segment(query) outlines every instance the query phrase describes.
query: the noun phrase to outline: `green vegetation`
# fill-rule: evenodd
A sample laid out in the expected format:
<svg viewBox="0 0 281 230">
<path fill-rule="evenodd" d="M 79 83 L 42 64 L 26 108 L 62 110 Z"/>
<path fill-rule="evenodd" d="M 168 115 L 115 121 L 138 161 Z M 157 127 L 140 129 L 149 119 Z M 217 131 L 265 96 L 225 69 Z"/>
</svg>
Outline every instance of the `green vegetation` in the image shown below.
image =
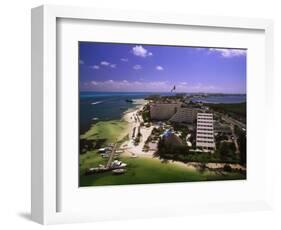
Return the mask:
<svg viewBox="0 0 281 230">
<path fill-rule="evenodd" d="M 210 163 L 239 163 L 240 161 L 239 155 L 235 153 L 235 147 L 233 143 L 229 142 L 221 142 L 219 146 L 215 151 L 214 153 L 204 152 L 198 152 L 190 151 L 188 147 L 186 146 L 178 146 L 167 143 L 163 140 L 158 141 L 158 150 L 155 154 L 155 156 L 160 158 L 161 159 L 171 160 L 184 162 L 185 163 L 189 162 Z"/>
<path fill-rule="evenodd" d="M 225 104 L 221 103 L 222 104 L 205 104 L 209 107 L 217 111 L 224 113 L 232 113 L 243 116 L 246 116 L 246 102 L 242 102 L 244 103 Z"/>
<path fill-rule="evenodd" d="M 80 136 L 80 159 L 79 164 L 80 168 L 80 175 L 84 174 L 85 170 L 92 167 L 96 167 L 100 164 L 105 164 L 108 159 L 106 158 L 102 158 L 98 153 L 98 149 L 103 147 L 107 144 L 116 142 L 121 143 L 129 139 L 127 128 L 127 122 L 123 121 L 102 121 L 92 125 L 91 129 L 84 134 Z"/>
<path fill-rule="evenodd" d="M 246 165 L 246 135 L 245 131 L 241 130 L 238 126 L 235 126 L 235 134 L 236 134 L 238 138 L 237 142 L 238 141 L 239 148 L 240 154 L 240 162 L 242 165 Z"/>
<path fill-rule="evenodd" d="M 128 122 L 124 121 L 112 120 L 114 121 L 102 121 L 92 125 L 92 127 L 85 134 L 81 135 L 80 139 L 93 140 L 105 140 L 105 143 L 113 143 L 122 139 L 126 136 L 128 132 L 127 129 L 127 123 Z"/>
<path fill-rule="evenodd" d="M 152 101 L 156 100 L 159 100 L 161 97 L 161 95 L 150 95 L 146 97 L 145 100 L 154 100 Z"/>
<path fill-rule="evenodd" d="M 246 102 L 242 103 L 226 104 L 204 104 L 216 111 L 219 112 L 226 114 L 227 114 L 232 117 L 245 123 L 246 121 Z"/>
<path fill-rule="evenodd" d="M 100 164 L 104 164 L 106 163 L 108 159 L 107 158 L 103 158 L 98 154 L 98 150 L 91 150 L 93 151 L 89 151 L 82 155 L 80 155 L 80 160 L 79 169 L 80 175 L 83 175 L 85 173 L 86 169 L 93 167 L 97 167 Z"/>
<path fill-rule="evenodd" d="M 120 121 L 115 120 L 111 121 L 102 121 L 92 125 L 90 129 L 84 134 L 80 136 L 80 144 L 79 142 L 80 150 L 80 154 L 84 154 L 92 150 L 101 148 L 105 146 L 106 144 L 118 142 L 123 142 L 129 138 L 128 135 L 127 122 L 123 121 Z"/>
<path fill-rule="evenodd" d="M 184 142 L 186 141 L 186 137 L 189 132 L 190 134 L 190 132 L 186 126 L 182 125 L 179 123 L 174 123 L 173 125 L 174 131 L 179 132 L 181 133 L 180 137 Z"/>
<path fill-rule="evenodd" d="M 89 175 L 85 175 L 86 170 L 92 167 L 96 167 L 101 164 L 105 165 L 109 158 L 104 158 L 99 154 L 97 149 L 103 147 L 107 144 L 117 142 L 121 143 L 128 139 L 127 123 L 124 121 L 102 121 L 92 126 L 90 130 L 80 137 L 80 147 L 82 148 L 84 154 L 80 154 L 79 170 L 80 176 L 80 186 L 120 185 L 159 183 L 182 182 L 204 181 L 213 180 L 224 180 L 245 179 L 245 175 L 238 171 L 233 171 L 227 165 L 224 170 L 211 170 L 206 168 L 205 163 L 210 162 L 220 162 L 221 156 L 219 152 L 215 152 L 214 154 L 190 152 L 187 146 L 178 147 L 173 145 L 171 146 L 162 146 L 162 153 L 166 153 L 160 156 L 161 160 L 141 157 L 137 158 L 133 158 L 126 156 L 119 156 L 114 159 L 118 159 L 127 164 L 126 171 L 124 174 L 118 175 L 114 175 L 111 171 Z M 192 161 L 203 163 L 198 169 L 191 169 L 179 164 L 168 163 L 168 159 L 186 162 Z M 152 132 L 156 139 L 157 134 L 162 133 L 158 130 L 154 128 Z M 177 127 L 177 131 L 183 131 L 181 127 Z M 82 142 L 84 146 L 81 147 Z"/>
<path fill-rule="evenodd" d="M 143 158 L 138 158 L 122 157 L 121 160 L 128 164 L 127 170 L 125 174 L 119 175 L 115 175 L 110 172 L 95 174 L 87 176 L 83 175 L 80 176 L 80 186 L 86 186 L 113 185 L 120 185 L 137 184 L 160 183 L 181 182 L 185 182 L 215 180 L 224 180 L 239 179 L 243 179 L 246 177 L 238 173 L 233 172 L 229 173 L 223 173 L 212 172 L 208 171 L 200 172 L 196 170 L 189 169 L 186 167 L 169 163 L 162 162 L 157 159 Z"/>
<path fill-rule="evenodd" d="M 239 156 L 236 152 L 235 154 L 235 147 L 234 143 L 230 142 L 221 142 L 218 147 L 217 152 L 222 162 L 233 163 L 239 163 Z"/>
<path fill-rule="evenodd" d="M 235 119 L 244 123 L 246 123 L 246 113 L 247 107 L 246 102 L 242 102 L 244 103 L 225 104 L 206 104 L 207 106 L 216 111 L 227 115 L 232 117 Z"/>
<path fill-rule="evenodd" d="M 141 113 L 142 117 L 144 122 L 150 122 L 151 120 L 150 113 L 150 109 L 149 105 L 145 105 Z"/>
</svg>

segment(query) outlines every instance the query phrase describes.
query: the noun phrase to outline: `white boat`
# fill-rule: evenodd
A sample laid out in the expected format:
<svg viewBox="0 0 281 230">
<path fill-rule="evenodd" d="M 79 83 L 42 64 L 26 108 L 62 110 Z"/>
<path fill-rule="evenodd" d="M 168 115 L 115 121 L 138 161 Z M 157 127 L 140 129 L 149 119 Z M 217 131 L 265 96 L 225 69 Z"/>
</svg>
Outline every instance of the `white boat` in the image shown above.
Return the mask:
<svg viewBox="0 0 281 230">
<path fill-rule="evenodd" d="M 112 171 L 114 174 L 122 174 L 126 172 L 126 169 L 116 169 Z"/>
<path fill-rule="evenodd" d="M 116 168 L 123 168 L 127 166 L 128 165 L 120 161 L 116 160 L 114 160 L 111 165 L 111 167 Z"/>
<path fill-rule="evenodd" d="M 90 104 L 94 105 L 102 103 L 102 101 L 95 101 L 97 102 L 93 102 Z"/>
<path fill-rule="evenodd" d="M 106 148 L 101 148 L 97 151 L 99 151 L 99 153 L 105 153 L 106 152 Z"/>
</svg>

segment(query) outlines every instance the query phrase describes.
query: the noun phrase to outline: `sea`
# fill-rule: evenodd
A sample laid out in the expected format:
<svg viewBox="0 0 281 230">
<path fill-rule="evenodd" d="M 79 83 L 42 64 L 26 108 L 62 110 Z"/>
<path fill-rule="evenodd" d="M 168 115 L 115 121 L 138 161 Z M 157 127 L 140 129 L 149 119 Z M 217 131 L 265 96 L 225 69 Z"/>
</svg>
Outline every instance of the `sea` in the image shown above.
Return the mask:
<svg viewBox="0 0 281 230">
<path fill-rule="evenodd" d="M 176 94 L 174 93 L 168 93 L 146 92 L 80 92 L 80 106 L 79 110 L 80 122 L 80 134 L 85 133 L 91 126 L 93 124 L 100 121 L 115 120 L 121 118 L 124 112 L 137 106 L 138 105 L 133 103 L 125 101 L 128 100 L 143 99 L 151 95 L 171 96 Z M 205 97 L 195 97 L 191 100 L 195 102 L 216 103 L 238 103 L 246 101 L 246 95 L 209 95 Z"/>
</svg>

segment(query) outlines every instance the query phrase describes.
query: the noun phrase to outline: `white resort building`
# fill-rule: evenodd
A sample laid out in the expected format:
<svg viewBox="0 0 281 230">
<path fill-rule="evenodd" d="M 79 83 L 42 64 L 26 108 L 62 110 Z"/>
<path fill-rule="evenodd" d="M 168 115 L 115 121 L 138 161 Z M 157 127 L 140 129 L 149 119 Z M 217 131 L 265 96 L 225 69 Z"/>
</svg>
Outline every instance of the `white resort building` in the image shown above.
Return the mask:
<svg viewBox="0 0 281 230">
<path fill-rule="evenodd" d="M 196 146 L 204 149 L 211 150 L 215 149 L 214 130 L 213 123 L 213 114 L 211 113 L 198 113 L 197 116 L 197 123 L 196 142 Z"/>
<path fill-rule="evenodd" d="M 179 123 L 183 122 L 188 123 L 193 123 L 195 121 L 197 113 L 197 110 L 193 108 L 180 107 L 177 111 L 170 119 L 170 121 L 175 122 L 179 122 Z"/>
<path fill-rule="evenodd" d="M 178 102 L 174 103 L 165 103 L 161 102 L 163 103 L 155 103 L 150 105 L 150 113 L 151 119 L 156 120 L 169 120 L 173 122 L 179 122 L 179 123 L 183 122 L 188 123 L 192 123 L 196 120 L 197 110 L 193 108 L 182 107 L 182 103 Z"/>
<path fill-rule="evenodd" d="M 181 103 L 155 103 L 150 105 L 150 113 L 151 119 L 156 120 L 169 120 L 178 110 L 181 106 Z"/>
</svg>

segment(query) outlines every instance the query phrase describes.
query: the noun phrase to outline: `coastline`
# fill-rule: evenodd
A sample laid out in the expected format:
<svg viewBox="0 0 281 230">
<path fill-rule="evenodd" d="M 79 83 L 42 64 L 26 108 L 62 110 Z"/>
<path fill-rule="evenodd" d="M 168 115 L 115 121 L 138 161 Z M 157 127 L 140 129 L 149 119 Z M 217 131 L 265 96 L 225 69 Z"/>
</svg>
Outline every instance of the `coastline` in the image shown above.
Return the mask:
<svg viewBox="0 0 281 230">
<path fill-rule="evenodd" d="M 217 180 L 240 179 L 244 179 L 245 175 L 239 174 L 239 170 L 245 171 L 245 167 L 238 164 L 227 164 L 234 170 L 226 174 L 221 172 L 226 163 L 205 163 L 204 173 L 201 169 L 203 163 L 197 162 L 191 162 L 185 163 L 180 161 L 164 160 L 154 156 L 155 150 L 143 151 L 145 142 L 150 135 L 156 124 L 152 123 L 141 125 L 143 121 L 142 117 L 139 113 L 149 101 L 142 99 L 132 99 L 132 102 L 127 105 L 132 107 L 122 112 L 118 118 L 110 120 L 99 121 L 92 124 L 89 130 L 80 137 L 89 140 L 93 140 L 98 143 L 101 141 L 101 147 L 116 143 L 119 149 L 120 154 L 117 159 L 134 168 L 128 168 L 126 173 L 117 177 L 109 173 L 101 174 L 97 174 L 90 176 L 84 176 L 82 169 L 80 176 L 83 182 L 81 186 L 94 185 L 111 185 L 111 181 L 114 177 L 114 183 L 119 184 L 123 184 L 124 179 L 127 183 L 137 184 L 142 182 L 144 177 L 148 183 L 162 183 L 162 181 L 166 181 L 167 177 L 172 178 L 170 182 L 181 181 L 180 178 L 183 177 L 182 181 L 194 181 Z M 100 164 L 106 164 L 107 159 L 101 157 L 96 150 L 88 153 L 80 158 L 84 168 L 95 167 Z M 156 173 L 157 176 L 151 178 L 149 172 Z M 141 135 L 137 143 L 136 138 L 139 132 Z M 112 178 L 107 180 L 106 178 Z"/>
<path fill-rule="evenodd" d="M 134 99 L 133 104 L 137 105 L 133 108 L 129 108 L 122 114 L 120 119 L 114 120 L 103 121 L 103 120 L 92 123 L 88 130 L 81 135 L 80 134 L 80 139 L 84 139 L 91 140 L 97 139 L 97 136 L 95 136 L 98 132 L 95 130 L 100 128 L 98 127 L 102 125 L 101 129 L 103 128 L 107 129 L 109 125 L 114 123 L 117 127 L 119 125 L 117 124 L 122 124 L 122 128 L 121 132 L 116 132 L 115 136 L 110 138 L 112 141 L 112 139 L 121 140 L 128 135 L 133 128 L 133 117 L 137 112 L 143 108 L 143 106 L 148 102 L 143 99 Z M 113 126 L 112 129 L 114 128 Z"/>
<path fill-rule="evenodd" d="M 148 103 L 146 100 L 142 99 L 133 99 L 133 104 L 136 105 L 134 108 L 130 108 L 123 112 L 123 114 L 121 118 L 121 120 L 128 121 L 126 122 L 132 123 L 132 119 L 131 119 L 134 115 L 135 114 L 139 111 L 143 109 L 142 108 Z"/>
</svg>

